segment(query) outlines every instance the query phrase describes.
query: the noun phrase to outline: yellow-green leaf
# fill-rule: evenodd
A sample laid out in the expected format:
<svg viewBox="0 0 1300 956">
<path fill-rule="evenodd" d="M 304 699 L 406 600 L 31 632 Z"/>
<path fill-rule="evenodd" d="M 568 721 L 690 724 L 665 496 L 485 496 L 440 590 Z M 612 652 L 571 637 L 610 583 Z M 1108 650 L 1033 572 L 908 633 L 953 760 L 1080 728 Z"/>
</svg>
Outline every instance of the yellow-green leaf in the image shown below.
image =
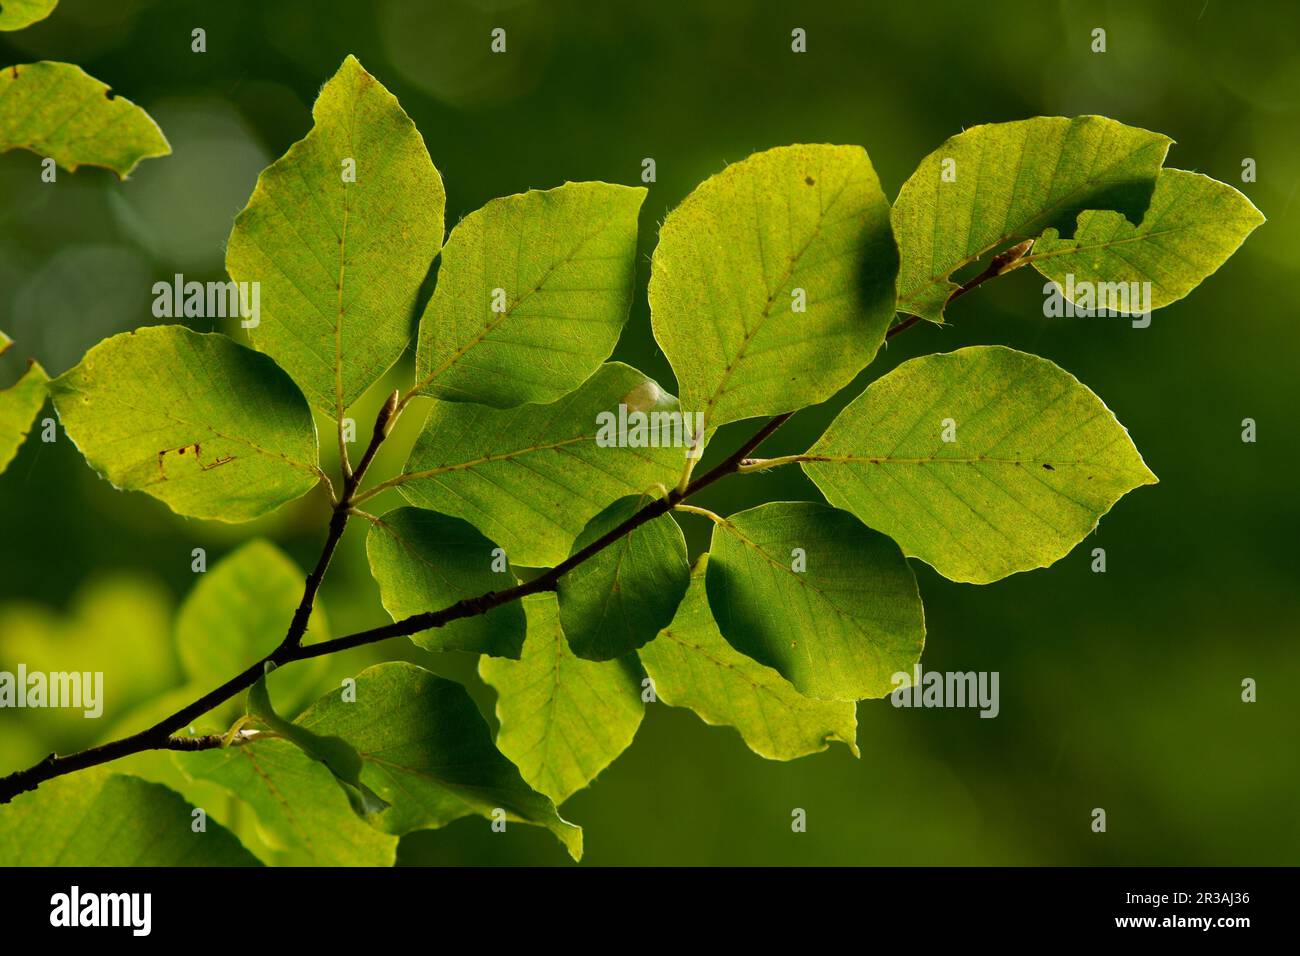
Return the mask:
<svg viewBox="0 0 1300 956">
<path fill-rule="evenodd" d="M 1171 139 L 1097 115 L 1071 118 L 1049 117 L 975 126 L 950 139 L 925 158 L 900 191 L 891 215 L 901 257 L 897 310 L 941 323 L 945 304 L 957 285 L 949 279 L 960 269 L 989 254 L 1054 228 L 1070 236 L 1080 211 L 1094 209 L 1113 210 L 1138 223 L 1147 207 Z"/>
<path fill-rule="evenodd" d="M 1140 224 L 1135 226 L 1120 214 L 1107 211 L 1081 212 L 1073 239 L 1061 239 L 1053 228 L 1046 231 L 1025 259 L 1051 280 L 1077 305 L 1085 288 L 1098 309 L 1104 306 L 1098 296 L 1115 296 L 1114 283 L 1137 284 L 1140 297 L 1133 297 L 1130 290 L 1124 290 L 1125 312 L 1160 308 L 1182 298 L 1216 270 L 1241 246 L 1245 239 L 1265 219 L 1248 198 L 1230 186 L 1200 174 L 1174 169 L 1161 170 L 1150 205 Z M 1143 284 L 1149 284 L 1149 300 L 1140 293 Z"/>
<path fill-rule="evenodd" d="M 706 575 L 708 602 L 722 634 L 734 649 L 776 670 L 802 694 L 822 700 L 846 701 L 882 697 L 891 691 L 893 674 L 910 670 L 921 655 L 925 633 L 922 607 L 913 573 L 895 542 L 869 529 L 850 513 L 813 502 L 774 502 L 732 515 L 715 526 Z"/>
<path fill-rule="evenodd" d="M 283 852 L 285 864 L 303 866 L 392 866 L 398 839 L 368 824 L 354 810 L 350 799 L 329 768 L 288 741 L 271 738 L 254 738 L 248 742 L 223 749 L 176 753 L 175 760 L 190 778 L 215 783 L 252 808 L 260 825 L 259 832 L 272 848 Z"/>
<path fill-rule="evenodd" d="M 558 804 L 593 781 L 632 742 L 644 714 L 639 674 L 632 658 L 600 662 L 582 660 L 572 653 L 560 626 L 555 595 L 538 593 L 522 600 L 528 617 L 528 634 L 520 661 L 481 658 L 479 668 L 480 677 L 497 691 L 496 714 L 501 726 L 495 744 L 518 767 L 525 781 Z"/>
<path fill-rule="evenodd" d="M 319 481 L 315 427 L 308 406 L 298 388 L 272 360 L 219 334 L 198 334 L 179 326 L 157 326 L 115 336 L 93 347 L 78 365 L 48 384 L 64 429 L 92 466 L 119 489 L 142 491 L 161 500 L 179 514 L 234 522 L 253 519 L 307 492 Z"/>
<path fill-rule="evenodd" d="M 176 641 L 182 664 L 199 695 L 274 651 L 284 638 L 302 596 L 305 573 L 275 545 L 263 539 L 255 539 L 240 546 L 201 575 L 176 615 Z M 322 659 L 312 659 L 274 670 L 267 680 L 275 700 L 292 716 L 318 696 Z M 311 615 L 305 641 L 309 643 L 329 638 L 329 630 L 324 610 L 318 601 Z M 240 715 L 238 699 L 223 704 L 215 713 L 222 730 Z"/>
<path fill-rule="evenodd" d="M 422 612 L 435 611 L 489 591 L 506 589 L 519 583 L 495 545 L 464 520 L 418 508 L 404 507 L 388 512 L 373 523 L 367 538 L 367 553 L 371 571 L 380 588 L 382 602 L 394 621 Z M 525 614 L 517 601 L 411 636 L 412 642 L 430 651 L 464 651 L 518 659 L 525 641 Z"/>
<path fill-rule="evenodd" d="M 682 472 L 687 448 L 671 446 L 673 427 L 645 427 L 639 435 L 629 430 L 620 443 L 615 429 L 610 442 L 599 441 L 603 415 L 619 417 L 621 405 L 628 414 L 677 413 L 678 401 L 638 371 L 620 363 L 608 363 L 575 391 L 552 403 L 501 410 L 468 403 L 434 402 L 398 483 L 403 496 L 414 505 L 464 518 L 505 549 L 511 562 L 523 566 L 551 566 L 563 560 L 588 521 L 617 498 L 675 484 Z"/>
<path fill-rule="evenodd" d="M 47 393 L 48 377 L 41 365 L 33 360 L 17 381 L 7 388 L 0 388 L 0 474 L 4 471 L 13 459 L 26 437 L 38 412 L 44 404 Z M 6 352 L 12 343 L 6 334 L 0 331 L 0 354 Z"/>
<path fill-rule="evenodd" d="M 4 67 L 0 72 L 0 153 L 18 147 L 55 160 L 58 165 L 72 172 L 84 165 L 106 167 L 125 179 L 141 160 L 171 154 L 170 146 L 155 122 L 146 112 L 73 64 L 46 61 Z"/>
<path fill-rule="evenodd" d="M 684 409 L 705 413 L 706 428 L 745 418 L 782 413 L 825 400 L 854 378 L 875 356 L 895 311 L 894 286 L 899 260 L 890 227 L 889 206 L 865 150 L 854 146 L 796 145 L 767 150 L 726 168 L 697 187 L 664 223 L 653 259 L 649 294 L 654 334 L 676 373 Z"/>
<path fill-rule="evenodd" d="M 688 587 L 690 574 L 686 542 L 673 516 L 665 514 L 642 524 L 561 577 L 556 588 L 561 624 L 573 653 L 586 660 L 607 661 L 625 656 L 652 639 L 671 620 Z M 619 499 L 591 520 L 574 542 L 570 554 L 575 554 L 627 521 L 655 498 L 650 495 L 635 495 Z"/>
<path fill-rule="evenodd" d="M 345 702 L 338 693 L 325 696 L 298 720 L 301 725 L 315 733 L 339 736 L 357 749 L 365 764 L 361 779 L 391 806 L 373 817 L 374 825 L 394 834 L 440 826 L 473 813 L 492 819 L 498 810 L 505 819 L 546 827 L 577 860 L 582 852 L 582 830 L 559 817 L 551 800 L 527 786 L 516 768 L 495 748 L 488 728 L 465 689 L 412 664 L 393 662 L 376 665 L 356 676 L 356 702 Z"/>
<path fill-rule="evenodd" d="M 180 795 L 164 786 L 134 777 L 96 768 L 46 782 L 36 791 L 21 794 L 0 810 L 0 865 L 11 867 L 106 867 L 257 866 L 261 864 L 231 833 L 214 820 L 208 818 L 203 829 L 196 832 L 194 810 Z"/>
<path fill-rule="evenodd" d="M 897 540 L 907 555 L 920 558 L 950 580 L 987 584 L 1016 572 L 1052 565 L 1084 538 L 1119 498 L 1136 487 L 1157 482 L 1121 425 L 1099 398 L 1070 374 L 1044 359 L 999 346 L 969 348 L 910 360 L 871 385 L 840 414 L 808 452 L 803 468 L 829 501 Z"/>
<path fill-rule="evenodd" d="M 599 182 L 584 182 L 497 199 L 463 219 L 452 231 L 443 254 L 435 291 L 421 319 L 417 359 L 417 389 L 443 400 L 476 402 L 497 407 L 554 401 L 582 384 L 612 352 L 628 315 L 634 285 L 638 214 L 647 190 Z"/>
<path fill-rule="evenodd" d="M 248 332 L 256 348 L 272 356 L 293 377 L 313 405 L 337 418 L 396 361 L 410 340 L 416 295 L 442 242 L 445 196 L 441 178 L 430 158 L 423 139 L 394 96 L 349 55 L 333 78 L 324 85 L 313 109 L 314 128 L 262 173 L 247 207 L 238 216 L 227 247 L 226 268 L 236 282 L 260 282 L 259 322 Z"/>
<path fill-rule="evenodd" d="M 20 30 L 49 16 L 57 6 L 58 0 L 4 0 L 0 5 L 0 31 L 13 31 Z"/>
<path fill-rule="evenodd" d="M 833 741 L 841 741 L 858 757 L 855 701 L 822 701 L 803 696 L 778 672 L 735 650 L 722 636 L 710 610 L 705 585 L 706 554 L 694 568 L 690 588 L 670 625 L 637 652 L 652 682 L 657 699 L 668 705 L 689 708 L 708 724 L 734 727 L 753 752 L 767 759 L 789 760 L 826 750 Z"/>
</svg>

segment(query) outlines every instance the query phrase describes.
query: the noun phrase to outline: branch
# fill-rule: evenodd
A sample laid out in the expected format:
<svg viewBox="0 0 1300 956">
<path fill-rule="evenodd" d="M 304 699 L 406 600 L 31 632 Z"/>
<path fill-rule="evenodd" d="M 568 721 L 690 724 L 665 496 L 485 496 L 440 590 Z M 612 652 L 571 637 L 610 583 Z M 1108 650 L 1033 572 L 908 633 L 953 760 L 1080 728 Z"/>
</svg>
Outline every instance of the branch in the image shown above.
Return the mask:
<svg viewBox="0 0 1300 956">
<path fill-rule="evenodd" d="M 775 416 L 723 462 L 682 489 L 673 489 L 539 577 L 512 588 L 460 601 L 439 611 L 420 613 L 388 625 L 307 646 L 301 644 L 315 597 L 349 517 L 352 498 L 375 454 L 395 420 L 400 406 L 395 392 L 379 414 L 369 448 L 345 482 L 343 494 L 334 507 L 327 538 L 315 568 L 307 578 L 303 598 L 280 645 L 272 653 L 181 710 L 136 734 L 65 756 L 51 754 L 40 763 L 0 779 L 0 804 L 7 803 L 19 794 L 34 789 L 47 780 L 147 750 L 204 750 L 221 746 L 222 737 L 212 735 L 194 738 L 172 737 L 173 733 L 237 694 L 251 687 L 264 672 L 266 664 L 282 665 L 443 626 L 455 620 L 478 615 L 527 595 L 555 589 L 559 578 L 638 527 L 670 511 L 676 504 L 739 469 L 742 461 L 794 413 Z"/>
<path fill-rule="evenodd" d="M 525 584 L 459 601 L 438 611 L 420 613 L 383 626 L 306 646 L 301 645 L 318 591 L 355 504 L 392 483 L 383 483 L 364 495 L 356 495 L 364 475 L 401 412 L 422 386 L 418 385 L 403 398 L 395 391 L 378 414 L 370 443 L 354 470 L 345 469 L 343 492 L 334 505 L 327 536 L 320 558 L 306 580 L 303 596 L 281 644 L 272 653 L 186 707 L 139 733 L 65 756 L 50 755 L 36 765 L 0 779 L 0 805 L 50 779 L 151 749 L 204 750 L 222 746 L 221 736 L 173 737 L 175 732 L 254 684 L 270 663 L 279 666 L 442 627 L 456 620 L 476 616 L 531 594 L 554 590 L 559 578 L 642 525 L 673 510 L 678 504 L 729 474 L 755 471 L 808 459 L 800 454 L 764 460 L 747 457 L 793 415 L 793 411 L 772 418 L 735 452 L 708 473 L 668 492 L 553 568 Z M 946 302 L 951 303 L 989 280 L 1024 265 L 1033 240 L 1026 240 L 993 257 L 986 269 L 954 291 Z M 923 320 L 911 315 L 885 333 L 888 339 Z"/>
<path fill-rule="evenodd" d="M 1027 239 L 1005 250 L 994 257 L 983 271 L 952 292 L 945 303 L 945 307 L 990 280 L 1025 265 L 1028 260 L 1024 258 L 1032 248 L 1034 239 Z M 910 315 L 905 320 L 890 328 L 886 333 L 886 340 L 923 320 L 922 316 Z"/>
</svg>

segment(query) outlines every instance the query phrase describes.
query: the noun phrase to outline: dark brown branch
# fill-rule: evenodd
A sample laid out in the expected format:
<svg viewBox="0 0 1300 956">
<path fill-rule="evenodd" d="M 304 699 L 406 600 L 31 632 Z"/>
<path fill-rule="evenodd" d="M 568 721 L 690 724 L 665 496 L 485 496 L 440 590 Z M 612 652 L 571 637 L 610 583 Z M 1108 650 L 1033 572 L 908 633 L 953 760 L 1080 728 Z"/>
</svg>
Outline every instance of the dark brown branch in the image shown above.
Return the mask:
<svg viewBox="0 0 1300 956">
<path fill-rule="evenodd" d="M 330 529 L 320 558 L 306 582 L 303 600 L 293 618 L 284 641 L 272 653 L 186 707 L 145 730 L 112 742 L 65 756 L 50 755 L 35 766 L 0 779 L 0 805 L 50 779 L 150 749 L 209 749 L 220 746 L 221 737 L 179 738 L 170 735 L 255 683 L 269 662 L 277 666 L 443 626 L 452 621 L 482 614 L 526 595 L 554 589 L 559 578 L 644 523 L 667 513 L 674 505 L 737 470 L 748 455 L 792 416 L 788 413 L 774 417 L 722 463 L 690 483 L 684 491 L 675 489 L 647 506 L 552 569 L 524 585 L 463 600 L 436 612 L 421 613 L 382 627 L 308 646 L 300 645 L 318 588 L 347 522 L 352 497 L 376 451 L 391 428 L 396 396 L 392 397 L 381 412 L 370 445 L 352 474 L 345 481 L 344 491 L 331 516 Z"/>
<path fill-rule="evenodd" d="M 1029 239 L 1009 248 L 995 256 L 984 270 L 955 290 L 945 302 L 945 307 L 990 280 L 1024 265 L 1023 258 L 1032 248 L 1033 240 Z M 890 328 L 886 333 L 886 340 L 924 320 L 921 316 L 909 315 L 906 319 Z"/>
<path fill-rule="evenodd" d="M 303 596 L 283 641 L 270 655 L 178 712 L 137 734 L 66 756 L 51 755 L 30 768 L 0 778 L 0 805 L 52 778 L 151 749 L 208 749 L 221 746 L 221 737 L 180 738 L 171 734 L 257 682 L 268 662 L 278 666 L 445 626 L 453 621 L 483 614 L 527 595 L 554 590 L 560 577 L 640 526 L 669 512 L 675 505 L 749 463 L 748 455 L 792 416 L 790 412 L 772 418 L 731 456 L 702 476 L 656 500 L 555 567 L 526 583 L 498 592 L 489 592 L 433 612 L 424 612 L 387 625 L 311 645 L 301 645 L 317 593 L 348 520 L 353 499 L 370 464 L 404 406 L 396 391 L 379 411 L 369 445 L 353 471 L 345 476 L 343 494 L 335 504 L 322 554 L 306 582 Z M 985 270 L 951 293 L 949 304 L 989 280 L 1023 265 L 1022 259 L 1032 246 L 1030 239 L 995 256 Z M 922 321 L 919 316 L 910 316 L 886 332 L 886 339 Z"/>
</svg>

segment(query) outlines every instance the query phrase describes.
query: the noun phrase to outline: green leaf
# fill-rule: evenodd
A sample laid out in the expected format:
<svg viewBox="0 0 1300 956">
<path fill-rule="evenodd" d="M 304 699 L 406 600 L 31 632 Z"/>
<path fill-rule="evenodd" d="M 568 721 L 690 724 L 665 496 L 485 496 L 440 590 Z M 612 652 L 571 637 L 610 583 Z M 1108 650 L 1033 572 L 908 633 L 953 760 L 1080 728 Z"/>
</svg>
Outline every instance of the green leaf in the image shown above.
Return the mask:
<svg viewBox="0 0 1300 956">
<path fill-rule="evenodd" d="M 1069 552 L 1125 492 L 1156 481 L 1124 429 L 1097 396 L 1068 373 L 1044 359 L 999 346 L 969 348 L 910 360 L 875 382 L 843 410 L 809 452 L 803 468 L 829 501 L 897 540 L 907 555 L 919 558 L 953 581 L 988 583 L 1019 571 L 1048 566 Z"/>
<path fill-rule="evenodd" d="M 673 367 L 685 409 L 703 412 L 708 428 L 744 418 L 781 413 L 825 400 L 853 379 L 875 356 L 895 311 L 894 286 L 899 260 L 890 227 L 889 206 L 865 150 L 852 146 L 797 145 L 768 150 L 728 167 L 699 186 L 664 222 L 653 259 L 649 293 L 654 334 Z M 807 311 L 794 312 L 796 290 L 804 290 Z"/>
<path fill-rule="evenodd" d="M 1118 213 L 1105 211 L 1081 212 L 1073 239 L 1061 239 L 1052 228 L 1036 241 L 1026 261 L 1063 289 L 1068 286 L 1082 291 L 1087 283 L 1099 294 L 1106 283 L 1150 283 L 1150 309 L 1160 308 L 1184 297 L 1225 262 L 1265 219 L 1248 198 L 1233 188 L 1203 175 L 1169 168 L 1160 173 L 1150 205 L 1140 225 L 1135 226 Z"/>
<path fill-rule="evenodd" d="M 343 787 L 355 812 L 362 815 L 378 812 L 387 807 L 387 803 L 377 796 L 360 779 L 363 766 L 361 757 L 349 743 L 338 736 L 317 734 L 280 716 L 273 707 L 267 685 L 267 678 L 275 667 L 267 664 L 267 669 L 249 689 L 247 696 L 247 713 L 254 721 L 280 737 L 292 743 L 307 755 L 323 764 Z"/>
<path fill-rule="evenodd" d="M 434 402 L 402 475 L 396 480 L 404 497 L 413 505 L 465 518 L 506 549 L 512 563 L 524 566 L 552 566 L 563 559 L 587 522 L 616 498 L 676 483 L 684 466 L 686 449 L 667 446 L 669 428 L 649 429 L 648 438 L 660 440 L 660 447 L 607 447 L 597 441 L 602 412 L 617 416 L 620 404 L 646 413 L 678 411 L 677 401 L 638 371 L 620 363 L 605 364 L 577 390 L 549 405 L 526 405 L 507 411 L 465 403 Z"/>
<path fill-rule="evenodd" d="M 891 691 L 893 674 L 911 670 L 924 645 L 923 611 L 914 576 L 897 545 L 845 512 L 812 502 L 773 502 L 731 516 L 715 526 L 706 576 L 709 603 L 722 634 L 734 649 L 776 670 L 804 695 L 823 700 L 852 700 L 882 697 Z"/>
<path fill-rule="evenodd" d="M 949 277 L 987 254 L 1054 229 L 1070 236 L 1080 211 L 1098 209 L 1112 210 L 1138 223 L 1147 207 L 1171 139 L 1099 116 L 1041 117 L 1020 121 L 976 126 L 950 139 L 928 156 L 903 186 L 892 210 L 893 228 L 901 254 L 897 310 L 941 323 L 948 296 L 958 287 Z"/>
<path fill-rule="evenodd" d="M 30 360 L 27 368 L 15 383 L 7 388 L 0 389 L 0 473 L 4 472 L 15 456 L 30 430 L 35 417 L 46 400 L 48 377 L 39 363 Z M 4 332 L 0 332 L 0 355 L 4 354 L 13 343 Z"/>
<path fill-rule="evenodd" d="M 268 541 L 257 538 L 239 547 L 203 574 L 178 611 L 175 634 L 181 660 L 192 682 L 208 686 L 242 671 L 274 650 L 282 641 L 301 599 L 305 575 L 290 558 Z M 317 696 L 321 661 L 317 659 L 278 669 L 268 677 L 270 689 L 277 701 L 288 702 L 288 712 L 295 712 Z M 318 601 L 309 622 L 307 637 L 319 641 L 330 637 L 325 614 Z M 238 716 L 238 701 L 231 701 L 217 710 L 223 729 Z"/>
<path fill-rule="evenodd" d="M 96 768 L 45 782 L 37 791 L 21 794 L 0 811 L 0 866 L 61 866 L 92 867 L 259 866 L 259 861 L 226 829 L 209 817 L 203 832 L 194 832 L 193 808 L 179 794 L 160 784 Z"/>
<path fill-rule="evenodd" d="M 50 16 L 57 5 L 58 0 L 4 0 L 0 5 L 0 31 L 13 31 L 20 30 Z"/>
<path fill-rule="evenodd" d="M 528 635 L 520 661 L 480 659 L 479 675 L 497 691 L 496 715 L 501 724 L 496 743 L 501 752 L 517 765 L 525 781 L 558 804 L 586 786 L 631 744 L 644 714 L 638 670 L 631 658 L 598 663 L 579 659 L 570 651 L 560 624 L 555 595 L 539 594 L 523 598 L 528 620 Z"/>
<path fill-rule="evenodd" d="M 349 797 L 326 766 L 286 740 L 255 737 L 244 743 L 223 749 L 175 753 L 175 760 L 191 779 L 213 782 L 249 805 L 257 816 L 261 834 L 271 847 L 284 852 L 285 865 L 336 866 L 392 866 L 398 839 L 366 823 L 355 811 Z"/>
<path fill-rule="evenodd" d="M 406 507 L 388 512 L 372 524 L 366 544 L 371 572 L 380 588 L 383 605 L 395 621 L 417 613 L 437 610 L 490 591 L 506 589 L 519 583 L 506 565 L 501 573 L 493 570 L 495 545 L 464 520 L 421 509 Z M 516 601 L 479 615 L 452 622 L 440 628 L 423 631 L 410 637 L 413 642 L 429 651 L 465 651 L 519 659 L 525 640 L 525 614 Z"/>
<path fill-rule="evenodd" d="M 666 514 L 646 522 L 561 577 L 556 587 L 561 625 L 575 656 L 592 661 L 607 661 L 622 657 L 651 640 L 672 618 L 689 585 L 690 572 L 685 539 L 675 520 Z M 636 514 L 653 499 L 648 496 L 631 496 L 618 500 L 590 521 L 574 543 L 570 554 L 576 553 Z"/>
<path fill-rule="evenodd" d="M 417 829 L 439 827 L 467 815 L 478 814 L 491 819 L 496 808 L 504 811 L 506 819 L 547 827 L 577 860 L 581 856 L 582 830 L 559 817 L 551 800 L 527 787 L 516 768 L 493 745 L 489 729 L 463 687 L 404 661 L 375 665 L 356 676 L 356 702 L 348 704 L 337 694 L 326 695 L 298 721 L 313 732 L 341 736 L 357 749 L 366 764 L 362 779 L 392 806 L 374 818 L 375 825 L 390 833 L 401 834 Z"/>
<path fill-rule="evenodd" d="M 497 199 L 463 219 L 451 233 L 444 251 L 435 290 L 421 320 L 417 356 L 417 390 L 444 400 L 476 402 L 497 407 L 552 401 L 580 386 L 612 352 L 627 317 L 634 285 L 638 214 L 647 190 L 589 181 Z"/>
<path fill-rule="evenodd" d="M 258 517 L 308 492 L 319 480 L 315 427 L 308 407 L 297 387 L 270 359 L 217 334 L 198 334 L 179 326 L 157 326 L 114 336 L 94 346 L 77 366 L 50 382 L 49 388 L 65 430 L 93 467 L 119 489 L 142 491 L 165 502 L 174 512 L 193 517 L 240 521 Z"/>
<path fill-rule="evenodd" d="M 0 153 L 17 148 L 26 149 L 40 156 L 53 158 L 59 166 L 73 173 L 82 165 L 110 168 L 122 180 L 131 173 L 141 160 L 169 155 L 172 149 L 154 121 L 146 112 L 73 64 L 44 61 L 6 67 L 0 73 Z"/>
<path fill-rule="evenodd" d="M 332 79 L 325 84 L 313 108 L 314 128 L 262 173 L 247 207 L 238 216 L 227 247 L 226 269 L 235 281 L 260 283 L 260 323 L 249 331 L 254 346 L 275 358 L 301 387 L 311 403 L 336 419 L 397 360 L 409 342 L 417 293 L 442 242 L 445 196 L 440 175 L 431 162 L 422 137 L 395 98 L 350 55 Z"/>
<path fill-rule="evenodd" d="M 832 741 L 842 741 L 857 757 L 855 701 L 820 701 L 803 696 L 778 672 L 733 649 L 722 636 L 709 607 L 705 582 L 708 555 L 702 555 L 693 571 L 690 588 L 670 625 L 637 653 L 652 681 L 657 699 L 670 706 L 687 707 L 709 724 L 735 727 L 751 750 L 767 759 L 789 760 L 826 750 Z"/>
</svg>

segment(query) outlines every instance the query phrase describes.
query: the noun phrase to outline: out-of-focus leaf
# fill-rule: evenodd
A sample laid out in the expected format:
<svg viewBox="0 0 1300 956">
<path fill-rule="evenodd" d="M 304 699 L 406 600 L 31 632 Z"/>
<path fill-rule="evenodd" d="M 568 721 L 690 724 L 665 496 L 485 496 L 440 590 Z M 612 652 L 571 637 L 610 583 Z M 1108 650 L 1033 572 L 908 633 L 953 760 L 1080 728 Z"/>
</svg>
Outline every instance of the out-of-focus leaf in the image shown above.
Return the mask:
<svg viewBox="0 0 1300 956">
<path fill-rule="evenodd" d="M 261 865 L 231 833 L 214 820 L 207 819 L 203 831 L 194 831 L 194 809 L 178 794 L 164 786 L 98 768 L 44 782 L 38 790 L 21 794 L 0 811 L 0 865 L 97 867 L 252 866 Z"/>
<path fill-rule="evenodd" d="M 4 0 L 0 5 L 0 31 L 13 31 L 20 30 L 50 16 L 59 0 Z"/>
<path fill-rule="evenodd" d="M 74 173 L 82 165 L 106 167 L 124 180 L 141 160 L 170 154 L 171 148 L 157 125 L 146 112 L 73 64 L 46 61 L 4 67 L 0 72 L 0 153 L 18 147 L 55 160 L 58 165 Z"/>
<path fill-rule="evenodd" d="M 0 389 L 0 473 L 4 472 L 28 434 L 36 415 L 44 404 L 47 392 L 48 376 L 39 363 L 32 360 L 18 381 L 6 388 Z M 0 354 L 6 352 L 13 342 L 0 330 Z"/>
<path fill-rule="evenodd" d="M 176 638 L 182 662 L 193 684 L 211 686 L 243 670 L 272 651 L 282 642 L 302 595 L 305 575 L 294 562 L 271 542 L 257 538 L 239 547 L 197 578 L 197 582 L 177 614 Z M 270 693 L 292 714 L 317 696 L 321 660 L 313 659 L 275 670 L 268 678 Z M 329 631 L 324 610 L 317 601 L 309 622 L 305 641 L 328 639 Z M 217 711 L 227 724 L 237 716 L 238 701 L 230 701 Z"/>
</svg>

